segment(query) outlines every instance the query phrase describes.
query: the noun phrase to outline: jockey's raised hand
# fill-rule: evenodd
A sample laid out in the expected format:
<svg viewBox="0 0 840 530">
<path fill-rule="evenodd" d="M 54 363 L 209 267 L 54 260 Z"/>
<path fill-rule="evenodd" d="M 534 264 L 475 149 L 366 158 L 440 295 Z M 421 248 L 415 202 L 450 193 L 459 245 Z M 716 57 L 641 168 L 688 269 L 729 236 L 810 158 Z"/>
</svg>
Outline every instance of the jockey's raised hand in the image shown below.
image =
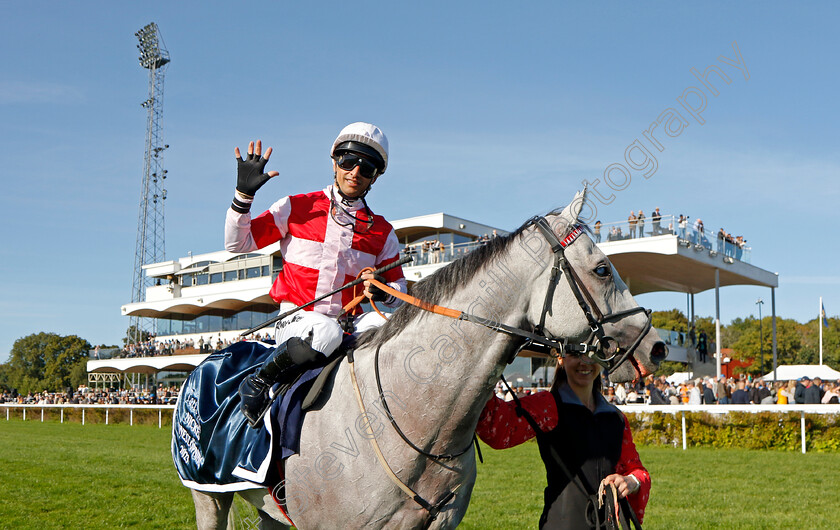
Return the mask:
<svg viewBox="0 0 840 530">
<path fill-rule="evenodd" d="M 263 172 L 272 152 L 271 146 L 266 150 L 265 155 L 261 157 L 262 147 L 261 140 L 257 140 L 255 144 L 252 140 L 248 147 L 247 158 L 243 159 L 239 147 L 234 148 L 237 161 L 237 180 L 236 191 L 232 208 L 240 213 L 248 213 L 256 191 L 271 178 L 280 174 L 276 171 Z"/>
</svg>

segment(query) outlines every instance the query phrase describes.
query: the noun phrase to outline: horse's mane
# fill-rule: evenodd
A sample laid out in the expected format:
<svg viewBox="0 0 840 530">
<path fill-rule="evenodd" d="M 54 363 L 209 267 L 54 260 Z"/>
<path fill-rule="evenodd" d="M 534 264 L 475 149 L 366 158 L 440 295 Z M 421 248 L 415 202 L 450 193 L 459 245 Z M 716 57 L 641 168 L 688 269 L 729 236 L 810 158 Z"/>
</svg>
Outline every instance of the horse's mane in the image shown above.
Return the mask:
<svg viewBox="0 0 840 530">
<path fill-rule="evenodd" d="M 431 275 L 419 281 L 410 288 L 409 294 L 419 299 L 432 304 L 439 304 L 445 296 L 452 294 L 454 290 L 464 285 L 495 257 L 503 253 L 511 244 L 513 240 L 529 226 L 530 220 L 524 223 L 512 233 L 494 238 L 462 257 L 441 268 Z M 409 303 L 405 303 L 398 308 L 384 325 L 366 332 L 359 337 L 356 347 L 371 345 L 377 347 L 393 337 L 411 321 L 424 311 Z M 559 214 L 563 209 L 558 209 L 548 212 L 547 216 Z"/>
</svg>

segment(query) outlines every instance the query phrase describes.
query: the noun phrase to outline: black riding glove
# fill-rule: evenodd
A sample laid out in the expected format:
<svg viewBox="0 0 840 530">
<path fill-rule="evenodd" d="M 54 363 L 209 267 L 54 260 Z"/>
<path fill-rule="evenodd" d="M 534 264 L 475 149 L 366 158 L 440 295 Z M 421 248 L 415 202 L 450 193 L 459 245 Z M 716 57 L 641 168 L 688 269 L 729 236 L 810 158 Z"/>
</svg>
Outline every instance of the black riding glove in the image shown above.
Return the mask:
<svg viewBox="0 0 840 530">
<path fill-rule="evenodd" d="M 264 170 L 268 160 L 253 153 L 249 153 L 244 160 L 240 157 L 237 161 L 237 178 L 236 193 L 233 203 L 233 209 L 240 213 L 247 213 L 250 209 L 251 203 L 257 190 L 271 178 Z"/>
<path fill-rule="evenodd" d="M 384 302 L 390 297 L 387 293 L 380 288 L 373 284 L 369 285 L 368 290 L 371 294 L 370 299 L 375 302 Z M 373 278 L 381 283 L 386 284 L 385 278 L 379 275 L 375 275 Z"/>
</svg>

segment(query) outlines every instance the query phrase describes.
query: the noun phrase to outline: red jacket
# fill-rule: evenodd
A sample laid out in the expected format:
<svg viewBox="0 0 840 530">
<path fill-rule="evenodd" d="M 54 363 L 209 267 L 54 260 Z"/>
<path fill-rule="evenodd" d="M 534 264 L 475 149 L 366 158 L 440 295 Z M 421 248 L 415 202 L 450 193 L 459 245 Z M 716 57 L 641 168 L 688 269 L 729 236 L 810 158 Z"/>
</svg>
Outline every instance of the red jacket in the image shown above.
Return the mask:
<svg viewBox="0 0 840 530">
<path fill-rule="evenodd" d="M 476 432 L 480 439 L 495 449 L 501 449 L 513 447 L 535 437 L 534 431 L 526 420 L 518 416 L 515 410 L 515 401 L 506 402 L 494 395 L 487 403 L 480 416 Z M 626 418 L 622 415 L 625 424 L 619 462 L 614 472 L 623 475 L 631 474 L 640 481 L 640 489 L 635 493 L 628 496 L 629 503 L 641 522 L 650 493 L 651 483 L 650 475 L 642 464 L 633 442 L 632 435 Z M 558 415 L 557 404 L 552 392 L 538 392 L 520 398 L 521 405 L 534 419 L 544 432 L 552 431 L 558 424 Z"/>
<path fill-rule="evenodd" d="M 399 259 L 398 240 L 391 225 L 382 216 L 374 215 L 371 225 L 361 199 L 351 206 L 346 205 L 331 209 L 332 185 L 321 191 L 285 197 L 271 205 L 269 209 L 252 220 L 249 212 L 243 215 L 228 208 L 225 227 L 225 249 L 231 252 L 241 253 L 253 251 L 279 241 L 284 262 L 283 269 L 272 286 L 270 296 L 277 302 L 287 301 L 297 305 L 302 305 L 355 279 L 359 272 L 366 267 L 380 268 Z M 337 316 L 343 306 L 352 299 L 352 289 L 347 289 L 307 308 L 331 316 Z M 406 283 L 400 266 L 383 273 L 390 287 L 406 293 Z M 384 303 L 393 307 L 400 301 L 392 298 Z M 355 220 L 343 212 L 342 208 L 354 216 Z"/>
</svg>

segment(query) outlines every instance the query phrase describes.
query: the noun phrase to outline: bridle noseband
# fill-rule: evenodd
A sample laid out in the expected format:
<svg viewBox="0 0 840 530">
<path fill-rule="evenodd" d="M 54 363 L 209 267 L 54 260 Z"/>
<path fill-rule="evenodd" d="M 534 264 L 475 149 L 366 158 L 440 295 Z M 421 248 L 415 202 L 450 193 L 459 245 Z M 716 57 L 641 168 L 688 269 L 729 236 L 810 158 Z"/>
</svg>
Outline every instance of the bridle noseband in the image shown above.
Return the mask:
<svg viewBox="0 0 840 530">
<path fill-rule="evenodd" d="M 582 226 L 577 225 L 560 241 L 544 216 L 535 216 L 527 222 L 525 226 L 535 226 L 547 241 L 551 248 L 554 260 L 539 323 L 534 328 L 534 332 L 515 352 L 509 363 L 524 349 L 546 351 L 553 356 L 563 356 L 567 354 L 585 355 L 612 373 L 624 362 L 628 360 L 636 364 L 633 354 L 651 327 L 651 310 L 639 306 L 629 309 L 607 314 L 602 313 L 590 292 L 575 273 L 565 255 L 565 249 L 575 241 L 583 232 Z M 565 275 L 570 288 L 586 318 L 591 331 L 587 340 L 579 344 L 565 343 L 545 331 L 546 316 L 551 313 L 553 296 L 561 275 Z M 646 320 L 630 348 L 623 349 L 617 340 L 604 332 L 603 324 L 621 319 L 638 312 L 645 312 Z M 636 365 L 635 369 L 641 373 Z"/>
</svg>

